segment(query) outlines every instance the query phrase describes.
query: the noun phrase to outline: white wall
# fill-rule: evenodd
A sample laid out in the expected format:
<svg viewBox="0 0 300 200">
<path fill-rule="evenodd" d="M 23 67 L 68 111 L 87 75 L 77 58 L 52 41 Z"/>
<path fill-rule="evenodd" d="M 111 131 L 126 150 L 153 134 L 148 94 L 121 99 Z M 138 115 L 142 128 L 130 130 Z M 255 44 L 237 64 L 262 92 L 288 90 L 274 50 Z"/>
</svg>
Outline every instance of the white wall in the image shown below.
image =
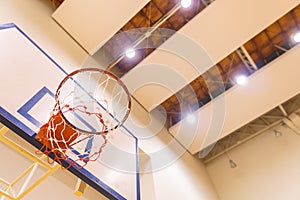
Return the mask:
<svg viewBox="0 0 300 200">
<path fill-rule="evenodd" d="M 300 136 L 297 135 L 289 129 L 281 126 L 277 129 L 282 132 L 282 136 L 277 138 L 272 130 L 268 131 L 228 152 L 230 156 L 237 164 L 237 168 L 229 168 L 228 158 L 224 155 L 207 164 L 207 169 L 219 195 L 221 200 L 251 200 L 255 199 L 260 200 L 281 200 L 285 199 L 292 200 L 300 200 L 300 192 L 299 188 L 300 182 L 300 159 L 299 155 L 300 149 Z"/>
<path fill-rule="evenodd" d="M 171 135 L 166 128 L 162 126 L 164 121 L 164 116 L 155 110 L 149 114 L 144 110 L 133 100 L 133 107 L 130 118 L 125 123 L 126 127 L 134 133 L 139 139 L 139 147 L 144 154 L 140 154 L 141 191 L 141 199 L 146 200 L 182 199 L 197 200 L 220 200 L 202 162 L 199 158 L 193 156 L 173 137 Z"/>
<path fill-rule="evenodd" d="M 181 199 L 198 200 L 219 200 L 219 199 L 203 164 L 198 158 L 193 157 L 189 154 L 185 153 L 181 158 L 171 165 L 167 167 L 156 172 L 150 173 L 145 174 L 141 176 L 141 181 L 142 185 L 141 190 L 143 200 L 157 200 L 172 199 L 177 200 Z"/>
</svg>

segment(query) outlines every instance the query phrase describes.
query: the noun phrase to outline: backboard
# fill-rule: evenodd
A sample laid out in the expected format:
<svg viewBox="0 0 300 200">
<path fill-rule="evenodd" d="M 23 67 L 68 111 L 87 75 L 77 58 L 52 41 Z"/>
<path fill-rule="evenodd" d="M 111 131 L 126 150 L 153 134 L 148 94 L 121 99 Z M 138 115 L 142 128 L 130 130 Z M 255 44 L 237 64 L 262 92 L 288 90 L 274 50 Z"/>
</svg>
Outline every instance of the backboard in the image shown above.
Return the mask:
<svg viewBox="0 0 300 200">
<path fill-rule="evenodd" d="M 61 80 L 69 73 L 36 44 L 30 37 L 14 24 L 4 24 L 0 26 L 0 68 L 2 73 L 0 88 L 0 121 L 34 146 L 40 149 L 41 145 L 34 138 L 39 128 L 49 119 L 50 113 L 55 103 L 55 91 Z M 110 199 L 140 199 L 139 167 L 138 156 L 138 143 L 137 138 L 125 127 L 123 126 L 113 132 L 108 143 L 100 157 L 96 162 L 92 162 L 83 168 L 70 167 L 69 170 L 78 177 Z"/>
</svg>

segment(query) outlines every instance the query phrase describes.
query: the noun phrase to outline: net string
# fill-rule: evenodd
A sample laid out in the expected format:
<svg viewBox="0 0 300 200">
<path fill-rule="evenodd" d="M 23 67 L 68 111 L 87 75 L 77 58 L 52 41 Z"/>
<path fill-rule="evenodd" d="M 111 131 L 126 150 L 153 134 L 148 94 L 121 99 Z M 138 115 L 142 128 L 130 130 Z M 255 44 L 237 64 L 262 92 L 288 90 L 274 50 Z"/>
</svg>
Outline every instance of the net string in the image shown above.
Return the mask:
<svg viewBox="0 0 300 200">
<path fill-rule="evenodd" d="M 102 109 L 111 116 L 111 120 L 106 119 L 105 123 L 110 126 L 112 130 L 118 127 L 123 121 L 122 119 L 126 116 L 126 114 L 130 109 L 127 104 L 122 103 L 122 99 L 126 98 L 126 92 L 119 88 L 123 87 L 115 79 L 107 74 L 103 74 L 102 77 L 105 75 L 105 78 L 99 78 L 100 79 L 105 79 L 98 83 L 96 87 L 89 91 L 84 88 L 79 88 L 85 91 L 85 93 L 83 93 L 79 96 L 73 97 L 75 92 L 73 91 L 63 97 L 60 94 L 60 90 L 58 93 L 58 103 L 62 105 L 69 105 L 73 104 L 82 103 L 81 98 L 86 95 L 86 93 L 93 97 L 93 92 L 101 92 L 96 96 L 104 98 L 97 98 L 91 97 L 89 102 L 85 101 L 86 104 L 94 104 L 99 106 L 95 108 L 100 112 L 101 108 Z M 106 93 L 110 80 L 111 80 L 117 84 L 114 88 L 112 92 L 112 97 L 111 95 L 109 99 L 107 96 L 108 94 Z M 121 105 L 121 108 L 118 107 L 118 112 L 116 112 L 116 107 L 113 105 Z M 91 72 L 89 75 L 89 79 L 91 79 Z M 73 80 L 76 86 L 78 84 Z M 86 107 L 85 111 L 89 112 Z M 108 128 L 105 130 L 107 131 L 110 129 Z M 120 114 L 124 114 L 120 116 Z"/>
<path fill-rule="evenodd" d="M 45 124 L 46 134 L 40 136 L 40 141 L 42 141 L 43 145 L 36 153 L 40 155 L 45 154 L 48 156 L 48 164 L 53 164 L 56 160 L 61 166 L 63 160 L 68 162 L 68 167 L 63 167 L 63 169 L 68 169 L 72 166 L 76 166 L 77 168 L 81 168 L 85 166 L 89 161 L 96 161 L 99 157 L 108 142 L 108 132 L 101 134 L 103 140 L 102 144 L 98 147 L 96 151 L 92 152 L 82 151 L 84 152 L 78 152 L 77 158 L 72 158 L 69 156 L 72 152 L 71 148 L 77 144 L 81 143 L 81 142 L 96 136 L 91 134 L 89 135 L 85 134 L 81 134 L 79 131 L 69 127 L 64 118 L 62 117 L 60 112 L 69 112 L 76 110 L 80 108 L 84 108 L 84 106 L 79 106 L 76 108 L 70 108 L 67 104 L 62 108 L 58 109 L 54 109 L 48 122 Z M 87 113 L 93 115 L 97 115 L 101 123 L 104 122 L 100 113 Z M 49 158 L 50 152 L 54 155 L 53 159 Z M 80 135 L 84 135 L 85 137 L 79 139 Z M 58 124 L 56 119 L 62 120 Z M 66 138 L 66 131 L 68 131 L 68 135 Z M 81 160 L 81 165 L 77 164 Z M 73 131 L 70 136 L 70 130 Z M 53 112 L 58 110 L 59 112 Z M 102 127 L 105 128 L 105 125 Z M 55 107 L 57 107 L 57 103 Z M 62 129 L 58 131 L 58 129 Z M 84 110 L 81 111 L 84 112 Z"/>
</svg>

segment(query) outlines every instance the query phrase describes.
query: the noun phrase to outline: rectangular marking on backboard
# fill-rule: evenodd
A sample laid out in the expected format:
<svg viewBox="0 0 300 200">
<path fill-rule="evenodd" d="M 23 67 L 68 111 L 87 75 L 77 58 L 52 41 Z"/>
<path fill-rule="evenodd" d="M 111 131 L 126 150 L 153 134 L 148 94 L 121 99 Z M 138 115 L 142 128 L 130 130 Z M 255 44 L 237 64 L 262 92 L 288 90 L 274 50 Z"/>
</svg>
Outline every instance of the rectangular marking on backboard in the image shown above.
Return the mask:
<svg viewBox="0 0 300 200">
<path fill-rule="evenodd" d="M 46 95 L 48 94 L 52 97 L 54 98 L 54 94 L 46 87 L 45 86 L 39 91 L 30 99 L 19 109 L 16 111 L 19 113 L 29 121 L 37 127 L 41 127 L 42 126 L 41 122 L 37 120 L 34 116 L 30 115 L 29 111 Z"/>
<path fill-rule="evenodd" d="M 45 86 L 40 90 L 31 98 L 19 109 L 16 111 L 19 113 L 25 118 L 37 127 L 39 128 L 40 127 L 43 125 L 38 119 L 37 121 L 37 117 L 29 113 L 46 95 L 50 95 L 53 99 L 54 101 L 55 95 Z M 89 128 L 90 128 L 91 131 L 95 131 L 95 129 L 91 126 L 83 119 L 79 116 L 77 116 L 79 120 Z M 93 138 L 90 138 L 87 143 L 86 148 L 86 152 L 88 152 L 88 150 L 92 148 L 92 146 Z M 73 153 L 79 155 L 79 153 L 74 149 L 72 149 Z M 84 156 L 88 156 L 90 154 L 88 154 Z"/>
</svg>

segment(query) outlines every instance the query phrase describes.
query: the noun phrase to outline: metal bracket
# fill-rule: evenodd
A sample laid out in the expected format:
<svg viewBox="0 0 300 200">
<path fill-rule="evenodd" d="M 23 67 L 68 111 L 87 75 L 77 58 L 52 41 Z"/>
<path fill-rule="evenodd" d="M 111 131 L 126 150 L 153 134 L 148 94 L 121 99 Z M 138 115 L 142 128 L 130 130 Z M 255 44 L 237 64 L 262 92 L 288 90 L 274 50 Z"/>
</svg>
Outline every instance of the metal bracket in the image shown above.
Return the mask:
<svg viewBox="0 0 300 200">
<path fill-rule="evenodd" d="M 251 74 L 258 69 L 257 65 L 256 65 L 251 57 L 247 51 L 244 46 L 239 47 L 236 51 L 236 53 L 237 53 L 239 57 L 247 68 L 248 70 Z"/>
<path fill-rule="evenodd" d="M 4 190 L 0 189 L 0 200 L 8 199 L 15 200 L 20 200 L 37 186 L 45 179 L 56 171 L 60 166 L 59 164 L 55 163 L 51 165 L 49 165 L 45 159 L 48 158 L 44 155 L 40 157 L 37 157 L 31 153 L 27 150 L 15 143 L 5 136 L 5 135 L 9 130 L 7 127 L 3 126 L 0 130 L 0 141 L 2 142 L 12 149 L 33 161 L 32 165 L 28 168 L 14 180 L 11 182 L 5 180 L 0 178 L 0 182 L 6 186 Z M 47 169 L 47 171 L 34 182 L 31 184 L 29 184 L 34 174 L 38 168 L 40 166 Z M 14 189 L 14 186 L 18 183 L 22 181 L 25 176 L 26 178 L 22 185 L 20 190 L 17 193 Z"/>
</svg>

